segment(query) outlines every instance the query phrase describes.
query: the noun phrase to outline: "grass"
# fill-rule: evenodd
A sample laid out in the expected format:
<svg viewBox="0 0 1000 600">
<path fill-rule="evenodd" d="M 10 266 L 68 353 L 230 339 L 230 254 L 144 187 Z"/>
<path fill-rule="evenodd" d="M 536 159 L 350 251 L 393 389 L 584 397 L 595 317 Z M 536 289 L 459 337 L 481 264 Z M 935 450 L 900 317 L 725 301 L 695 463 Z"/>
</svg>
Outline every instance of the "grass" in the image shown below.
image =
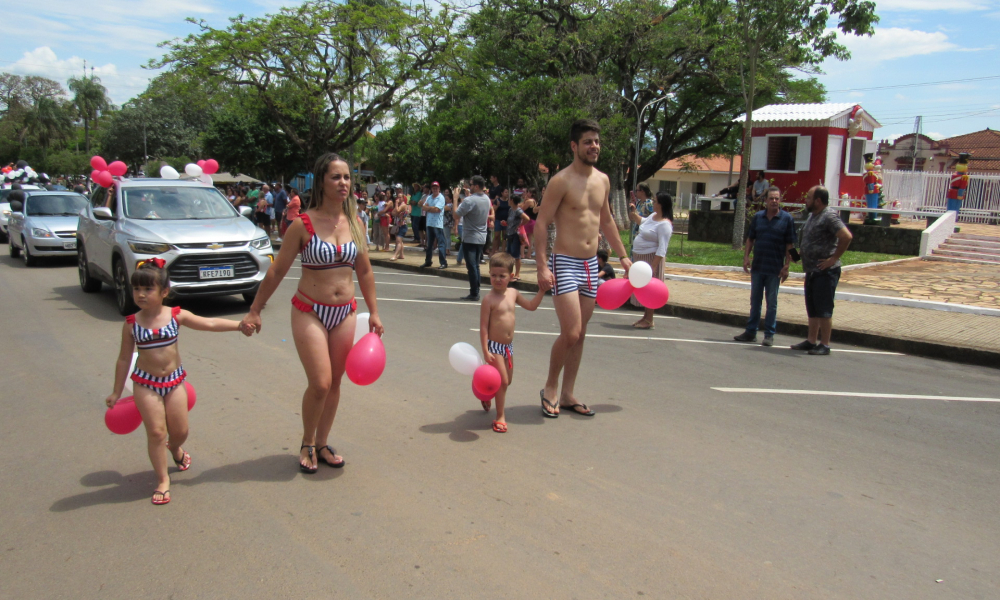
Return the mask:
<svg viewBox="0 0 1000 600">
<path fill-rule="evenodd" d="M 670 242 L 666 259 L 667 262 L 695 265 L 731 266 L 743 267 L 743 250 L 733 250 L 729 244 L 693 241 L 687 241 L 686 236 L 675 235 Z M 849 251 L 841 257 L 841 264 L 847 265 L 889 261 L 913 257 L 901 255 Z M 626 249 L 631 253 L 629 234 L 627 230 L 621 233 L 623 241 L 626 245 Z M 791 263 L 790 272 L 802 272 L 801 262 Z"/>
</svg>

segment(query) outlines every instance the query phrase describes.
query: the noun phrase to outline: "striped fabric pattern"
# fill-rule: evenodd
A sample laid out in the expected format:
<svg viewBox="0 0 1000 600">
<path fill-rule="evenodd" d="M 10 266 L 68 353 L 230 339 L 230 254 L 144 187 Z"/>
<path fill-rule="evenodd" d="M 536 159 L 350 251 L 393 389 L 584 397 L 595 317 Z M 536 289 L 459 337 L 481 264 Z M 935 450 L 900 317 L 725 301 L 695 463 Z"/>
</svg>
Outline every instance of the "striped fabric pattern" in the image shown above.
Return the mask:
<svg viewBox="0 0 1000 600">
<path fill-rule="evenodd" d="M 154 376 L 143 370 L 136 367 L 131 377 L 132 381 L 155 392 L 163 397 L 167 395 L 174 389 L 182 385 L 186 377 L 186 373 L 181 365 L 173 372 L 166 376 Z"/>
<path fill-rule="evenodd" d="M 349 303 L 341 305 L 330 305 L 314 302 L 309 304 L 294 296 L 292 299 L 292 303 L 295 308 L 303 312 L 314 312 L 321 322 L 329 332 L 345 320 L 357 308 L 357 302 L 355 298 Z"/>
<path fill-rule="evenodd" d="M 335 244 L 321 240 L 316 234 L 308 215 L 304 214 L 299 215 L 311 237 L 301 251 L 302 268 L 318 270 L 346 267 L 353 268 L 358 254 L 358 248 L 353 241 L 340 245 Z"/>
<path fill-rule="evenodd" d="M 513 368 L 513 363 L 512 359 L 513 355 L 513 344 L 503 344 L 488 340 L 488 344 L 487 348 L 490 353 L 500 355 L 506 357 L 508 366 L 508 368 Z"/>
<path fill-rule="evenodd" d="M 179 325 L 176 319 L 177 314 L 181 311 L 179 307 L 174 307 L 172 311 L 172 317 L 167 326 L 159 329 L 147 329 L 138 324 L 135 320 L 135 315 L 131 315 L 125 319 L 132 325 L 132 334 L 135 340 L 137 348 L 141 350 L 157 348 L 168 346 L 176 343 L 179 332 Z"/>
<path fill-rule="evenodd" d="M 597 290 L 600 280 L 597 276 L 598 270 L 598 262 L 596 256 L 589 259 L 584 259 L 558 254 L 552 254 L 549 260 L 549 266 L 555 278 L 555 284 L 552 290 L 552 295 L 559 295 L 579 291 L 580 295 L 591 298 L 596 298 Z"/>
</svg>

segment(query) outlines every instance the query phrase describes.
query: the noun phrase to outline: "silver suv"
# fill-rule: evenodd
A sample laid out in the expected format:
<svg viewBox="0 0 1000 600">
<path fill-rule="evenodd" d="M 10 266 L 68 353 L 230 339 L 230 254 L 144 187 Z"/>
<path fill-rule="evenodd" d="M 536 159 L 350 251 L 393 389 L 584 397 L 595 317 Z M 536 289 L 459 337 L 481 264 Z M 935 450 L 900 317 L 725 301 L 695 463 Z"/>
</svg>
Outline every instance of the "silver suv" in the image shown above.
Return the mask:
<svg viewBox="0 0 1000 600">
<path fill-rule="evenodd" d="M 173 295 L 180 297 L 242 294 L 245 301 L 252 302 L 260 283 L 273 261 L 273 251 L 268 235 L 243 216 L 252 209 L 243 206 L 239 211 L 215 188 L 196 181 L 153 179 L 125 179 L 117 182 L 112 192 L 104 188 L 96 188 L 80 217 L 77 234 L 78 265 L 80 285 L 85 292 L 98 292 L 103 281 L 113 287 L 119 312 L 125 316 L 136 311 L 129 279 L 139 261 L 155 257 L 165 259 Z"/>
</svg>

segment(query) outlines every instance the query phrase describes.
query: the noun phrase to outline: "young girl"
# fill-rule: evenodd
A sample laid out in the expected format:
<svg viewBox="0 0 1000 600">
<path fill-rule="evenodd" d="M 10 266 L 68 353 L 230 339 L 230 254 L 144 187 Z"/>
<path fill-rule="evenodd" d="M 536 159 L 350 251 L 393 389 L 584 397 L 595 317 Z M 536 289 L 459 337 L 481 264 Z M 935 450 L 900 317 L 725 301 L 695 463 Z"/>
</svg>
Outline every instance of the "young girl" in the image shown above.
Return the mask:
<svg viewBox="0 0 1000 600">
<path fill-rule="evenodd" d="M 334 468 L 344 467 L 345 461 L 327 442 L 338 408 L 347 355 L 353 345 L 356 319 L 355 275 L 369 312 L 369 330 L 382 336 L 384 329 L 379 318 L 374 277 L 363 232 L 357 216 L 357 204 L 351 192 L 351 177 L 348 163 L 336 154 L 328 153 L 318 158 L 314 171 L 314 187 L 310 209 L 290 225 L 278 256 L 266 275 L 243 323 L 243 333 L 259 332 L 262 324 L 260 313 L 300 253 L 302 270 L 292 302 L 291 317 L 292 336 L 309 383 L 302 400 L 303 432 L 297 466 L 303 473 L 316 473 L 320 462 Z"/>
<path fill-rule="evenodd" d="M 118 403 L 123 391 L 134 348 L 138 346 L 138 358 L 131 378 L 134 383 L 134 400 L 146 428 L 148 453 L 158 481 L 152 500 L 153 504 L 162 505 L 170 502 L 169 479 L 165 446 L 181 472 L 191 467 L 191 456 L 181 448 L 188 435 L 188 399 L 183 383 L 187 376 L 181 364 L 177 342 L 179 327 L 183 325 L 201 331 L 238 331 L 241 323 L 230 320 L 199 317 L 177 307 L 167 307 L 162 304 L 170 290 L 164 259 L 154 258 L 140 263 L 131 278 L 134 300 L 140 311 L 128 317 L 122 331 L 121 351 L 117 360 L 114 391 L 105 401 L 109 408 Z"/>
</svg>

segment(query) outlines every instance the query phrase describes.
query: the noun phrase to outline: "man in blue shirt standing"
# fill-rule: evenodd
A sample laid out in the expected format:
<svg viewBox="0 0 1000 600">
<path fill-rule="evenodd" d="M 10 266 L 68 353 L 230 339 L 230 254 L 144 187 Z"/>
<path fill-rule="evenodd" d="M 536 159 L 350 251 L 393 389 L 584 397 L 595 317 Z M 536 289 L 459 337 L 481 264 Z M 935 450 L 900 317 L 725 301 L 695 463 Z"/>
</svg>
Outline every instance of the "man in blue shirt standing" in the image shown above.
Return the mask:
<svg viewBox="0 0 1000 600">
<path fill-rule="evenodd" d="M 756 213 L 750 223 L 744 257 L 743 269 L 751 275 L 750 316 L 744 333 L 734 337 L 736 341 L 755 342 L 760 321 L 762 299 L 766 298 L 767 308 L 763 325 L 764 333 L 763 346 L 772 346 L 776 328 L 778 288 L 789 276 L 790 251 L 795 244 L 795 225 L 791 215 L 780 208 L 781 193 L 778 187 L 772 186 L 767 190 L 766 209 Z M 753 252 L 752 263 L 749 255 Z"/>
<path fill-rule="evenodd" d="M 422 267 L 431 267 L 433 250 L 437 245 L 441 270 L 447 268 L 445 251 L 448 243 L 445 237 L 443 213 L 446 203 L 444 196 L 440 192 L 440 185 L 436 181 L 431 184 L 430 193 L 422 198 L 420 205 L 426 217 L 426 227 L 427 233 L 425 262 Z"/>
</svg>

